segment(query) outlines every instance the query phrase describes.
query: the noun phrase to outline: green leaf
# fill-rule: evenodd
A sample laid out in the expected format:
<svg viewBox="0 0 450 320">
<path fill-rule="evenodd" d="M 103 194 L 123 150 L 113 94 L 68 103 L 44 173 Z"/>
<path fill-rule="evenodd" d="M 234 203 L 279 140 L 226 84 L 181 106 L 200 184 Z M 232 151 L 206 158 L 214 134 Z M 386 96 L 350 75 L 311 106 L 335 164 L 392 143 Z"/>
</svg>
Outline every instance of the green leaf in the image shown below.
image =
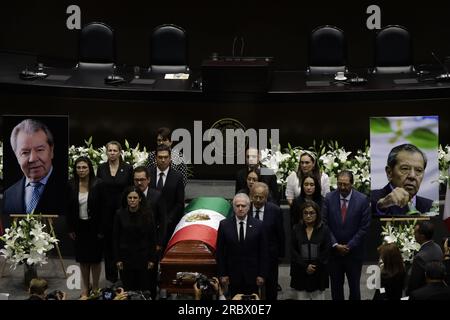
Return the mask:
<svg viewBox="0 0 450 320">
<path fill-rule="evenodd" d="M 370 123 L 370 129 L 371 133 L 379 134 L 384 133 L 389 133 L 393 132 L 389 120 L 386 118 L 371 118 Z"/>
<path fill-rule="evenodd" d="M 410 134 L 405 139 L 419 148 L 428 149 L 436 149 L 438 146 L 438 136 L 433 132 L 427 128 L 417 128 Z"/>
</svg>

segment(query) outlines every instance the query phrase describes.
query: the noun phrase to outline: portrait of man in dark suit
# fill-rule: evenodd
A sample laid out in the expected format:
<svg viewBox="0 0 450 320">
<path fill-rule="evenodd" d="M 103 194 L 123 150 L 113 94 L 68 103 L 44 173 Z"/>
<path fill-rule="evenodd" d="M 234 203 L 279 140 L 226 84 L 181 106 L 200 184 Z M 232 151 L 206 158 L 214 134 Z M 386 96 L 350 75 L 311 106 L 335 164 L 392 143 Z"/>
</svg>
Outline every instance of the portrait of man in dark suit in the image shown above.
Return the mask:
<svg viewBox="0 0 450 320">
<path fill-rule="evenodd" d="M 433 200 L 423 197 L 417 195 L 424 177 L 427 164 L 427 157 L 421 150 L 414 145 L 410 144 L 402 144 L 393 148 L 389 153 L 385 170 L 388 182 L 382 189 L 372 190 L 371 195 L 372 213 L 382 215 L 404 215 L 410 213 L 425 213 L 429 211 L 432 206 Z"/>
<path fill-rule="evenodd" d="M 55 143 L 54 134 L 50 131 L 49 126 L 42 121 L 32 118 L 26 118 L 15 125 L 10 134 L 10 142 L 11 148 L 22 174 L 22 176 L 5 190 L 4 197 L 4 204 L 3 213 L 8 214 L 40 213 L 45 214 L 63 214 L 64 210 L 65 196 L 64 187 L 67 180 L 67 140 L 62 147 L 65 153 L 65 157 L 60 157 L 59 160 L 66 160 L 63 166 L 58 165 L 59 169 L 54 165 L 55 151 Z M 18 178 L 13 174 L 17 171 L 13 165 L 14 157 L 10 155 L 9 160 L 5 165 L 5 179 L 7 182 Z M 67 118 L 64 118 L 66 133 L 67 138 Z M 64 171 L 59 171 L 62 166 Z M 56 117 L 52 120 L 57 121 Z"/>
</svg>

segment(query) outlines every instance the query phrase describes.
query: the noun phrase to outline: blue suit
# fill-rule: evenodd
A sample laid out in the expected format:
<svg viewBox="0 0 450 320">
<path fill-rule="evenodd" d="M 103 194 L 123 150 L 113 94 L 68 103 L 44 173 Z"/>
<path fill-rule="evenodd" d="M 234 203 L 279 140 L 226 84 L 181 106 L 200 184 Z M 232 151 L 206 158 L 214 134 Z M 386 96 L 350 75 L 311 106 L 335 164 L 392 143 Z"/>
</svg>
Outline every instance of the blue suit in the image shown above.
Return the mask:
<svg viewBox="0 0 450 320">
<path fill-rule="evenodd" d="M 277 296 L 278 274 L 278 259 L 284 257 L 285 251 L 285 239 L 283 219 L 283 214 L 281 208 L 273 203 L 267 201 L 264 207 L 264 213 L 262 222 L 268 241 L 268 262 L 269 272 L 265 283 L 266 293 L 266 300 L 276 300 Z M 249 213 L 253 213 L 253 205 Z"/>
<path fill-rule="evenodd" d="M 342 222 L 340 193 L 338 190 L 328 193 L 325 199 L 322 210 L 322 214 L 324 221 L 329 227 L 332 247 L 336 244 L 347 245 L 350 249 L 348 254 L 344 256 L 339 255 L 335 249 L 333 249 L 330 258 L 330 272 L 332 295 L 333 300 L 344 300 L 344 277 L 347 275 L 350 291 L 350 300 L 360 300 L 360 278 L 361 274 L 364 250 L 364 240 L 369 227 L 371 218 L 370 214 L 369 199 L 363 194 L 352 188 L 351 198 L 348 204 L 345 222 Z"/>
<path fill-rule="evenodd" d="M 246 232 L 245 240 L 243 244 L 239 243 L 236 221 L 235 215 L 221 221 L 219 226 L 217 239 L 216 256 L 219 277 L 228 276 L 230 279 L 230 292 L 232 297 L 238 293 L 250 294 L 259 292 L 256 283 L 256 278 L 259 276 L 266 279 L 268 272 L 268 260 L 267 239 L 263 227 L 262 222 L 255 219 L 250 216 L 247 217 Z"/>
</svg>

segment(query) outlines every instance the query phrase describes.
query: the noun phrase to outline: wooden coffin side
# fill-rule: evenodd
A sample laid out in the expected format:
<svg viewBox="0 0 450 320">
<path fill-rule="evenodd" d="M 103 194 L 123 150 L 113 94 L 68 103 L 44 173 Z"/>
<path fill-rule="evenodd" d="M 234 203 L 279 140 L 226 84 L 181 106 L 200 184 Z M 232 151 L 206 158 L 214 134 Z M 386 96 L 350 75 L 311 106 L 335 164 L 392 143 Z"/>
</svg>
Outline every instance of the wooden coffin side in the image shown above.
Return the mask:
<svg viewBox="0 0 450 320">
<path fill-rule="evenodd" d="M 209 277 L 217 276 L 217 267 L 215 257 L 213 251 L 203 242 L 196 240 L 187 240 L 179 242 L 167 251 L 160 263 L 161 278 L 160 289 L 166 289 L 168 293 L 194 294 L 193 284 L 195 280 L 193 279 L 177 279 L 177 272 L 196 273 L 201 273 Z"/>
</svg>

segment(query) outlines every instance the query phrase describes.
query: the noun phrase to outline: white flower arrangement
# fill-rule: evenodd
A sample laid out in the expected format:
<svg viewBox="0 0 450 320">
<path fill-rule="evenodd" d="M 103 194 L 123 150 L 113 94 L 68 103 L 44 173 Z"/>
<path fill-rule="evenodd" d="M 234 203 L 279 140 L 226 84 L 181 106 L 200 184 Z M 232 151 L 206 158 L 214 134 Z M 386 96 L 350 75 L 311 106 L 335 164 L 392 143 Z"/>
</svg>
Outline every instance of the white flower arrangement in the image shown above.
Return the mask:
<svg viewBox="0 0 450 320">
<path fill-rule="evenodd" d="M 261 164 L 268 168 L 273 170 L 277 177 L 277 183 L 280 185 L 286 185 L 286 180 L 290 173 L 297 170 L 299 157 L 301 153 L 301 148 L 292 148 L 288 143 L 288 153 L 280 153 L 279 148 L 275 151 L 270 149 L 265 149 L 261 151 Z"/>
<path fill-rule="evenodd" d="M 139 148 L 139 143 L 137 144 L 135 148 L 131 148 L 128 141 L 126 139 L 125 141 L 125 150 L 122 150 L 122 156 L 125 162 L 127 162 L 133 165 L 133 168 L 140 166 L 145 164 L 148 158 L 148 151 L 147 153 L 145 146 L 142 151 Z"/>
<path fill-rule="evenodd" d="M 36 265 L 47 264 L 47 258 L 46 253 L 50 250 L 54 248 L 54 246 L 59 240 L 42 230 L 46 227 L 32 214 L 28 214 L 25 218 L 18 221 L 14 221 L 10 228 L 5 229 L 5 233 L 0 239 L 5 243 L 4 248 L 0 250 L 1 255 L 12 264 L 11 267 L 15 269 L 19 264 Z"/>
<path fill-rule="evenodd" d="M 439 177 L 439 183 L 446 185 L 448 183 L 449 179 L 450 157 L 450 146 L 446 145 L 445 147 L 442 147 L 442 145 L 439 145 L 438 152 L 438 158 L 440 174 Z"/>
<path fill-rule="evenodd" d="M 330 184 L 331 188 L 336 189 L 337 187 L 337 175 L 341 170 L 346 169 L 350 169 L 352 162 L 349 158 L 351 152 L 347 152 L 343 147 L 339 147 L 338 141 L 333 141 L 328 143 L 327 147 L 321 147 L 322 153 L 319 157 L 319 165 L 322 171 L 328 175 L 330 179 Z"/>
<path fill-rule="evenodd" d="M 414 233 L 414 228 L 416 224 L 415 220 L 409 223 L 400 224 L 396 226 L 389 224 L 382 227 L 382 235 L 384 243 L 395 243 L 400 250 L 403 260 L 408 263 L 412 263 L 415 254 L 420 248 L 419 243 L 415 240 Z"/>
</svg>

